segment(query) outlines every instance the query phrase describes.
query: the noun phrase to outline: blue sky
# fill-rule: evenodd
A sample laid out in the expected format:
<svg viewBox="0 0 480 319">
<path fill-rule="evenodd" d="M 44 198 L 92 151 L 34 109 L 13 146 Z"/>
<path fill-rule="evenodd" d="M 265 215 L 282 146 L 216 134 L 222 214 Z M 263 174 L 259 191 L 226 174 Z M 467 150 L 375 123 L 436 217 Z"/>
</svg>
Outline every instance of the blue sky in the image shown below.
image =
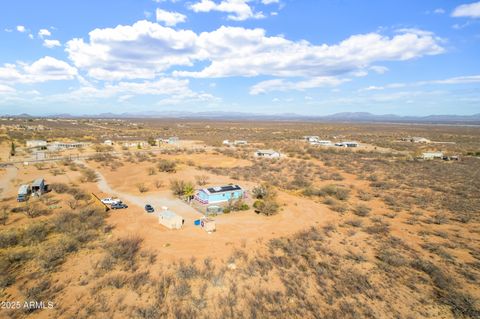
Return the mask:
<svg viewBox="0 0 480 319">
<path fill-rule="evenodd" d="M 353 0 L 197 0 L 33 1 L 18 0 L 0 3 L 0 114 L 29 113 L 35 115 L 66 113 L 78 115 L 87 114 L 172 110 L 197 112 L 208 111 L 225 111 L 267 113 L 292 113 L 322 115 L 340 112 L 369 112 L 377 114 L 393 113 L 403 115 L 458 114 L 480 113 L 480 2 L 471 1 Z"/>
</svg>

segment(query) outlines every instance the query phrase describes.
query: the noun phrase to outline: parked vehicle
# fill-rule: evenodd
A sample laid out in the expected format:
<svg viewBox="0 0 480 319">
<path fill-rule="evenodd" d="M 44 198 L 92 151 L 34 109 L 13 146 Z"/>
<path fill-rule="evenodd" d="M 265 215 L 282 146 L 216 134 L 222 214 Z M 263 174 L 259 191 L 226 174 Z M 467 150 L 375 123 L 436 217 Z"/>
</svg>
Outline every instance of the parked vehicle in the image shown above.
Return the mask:
<svg viewBox="0 0 480 319">
<path fill-rule="evenodd" d="M 146 205 L 145 206 L 145 211 L 148 213 L 153 213 L 154 211 L 154 209 L 152 205 L 148 204 Z"/>
<path fill-rule="evenodd" d="M 112 205 L 117 203 L 121 203 L 121 200 L 117 198 L 103 198 L 105 199 L 101 199 L 101 202 L 107 205 Z"/>
<path fill-rule="evenodd" d="M 29 185 L 25 184 L 26 185 L 21 185 L 18 191 L 17 200 L 18 202 L 22 202 L 27 201 L 31 193 L 31 189 Z"/>
<path fill-rule="evenodd" d="M 111 205 L 111 209 L 121 209 L 128 208 L 128 205 L 125 204 L 121 202 L 116 202 L 118 203 L 115 203 Z"/>
</svg>

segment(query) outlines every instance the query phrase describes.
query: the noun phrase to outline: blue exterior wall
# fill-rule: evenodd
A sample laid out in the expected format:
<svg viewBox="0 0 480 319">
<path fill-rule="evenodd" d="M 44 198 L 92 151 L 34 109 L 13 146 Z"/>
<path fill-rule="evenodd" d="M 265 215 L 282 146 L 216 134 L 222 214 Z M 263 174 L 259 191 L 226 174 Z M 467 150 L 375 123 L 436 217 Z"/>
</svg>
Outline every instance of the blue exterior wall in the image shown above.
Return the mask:
<svg viewBox="0 0 480 319">
<path fill-rule="evenodd" d="M 197 193 L 197 197 L 203 201 L 210 203 L 227 201 L 233 198 L 234 199 L 242 198 L 244 195 L 244 191 L 242 190 L 230 191 L 221 193 L 209 194 L 201 190 Z"/>
</svg>

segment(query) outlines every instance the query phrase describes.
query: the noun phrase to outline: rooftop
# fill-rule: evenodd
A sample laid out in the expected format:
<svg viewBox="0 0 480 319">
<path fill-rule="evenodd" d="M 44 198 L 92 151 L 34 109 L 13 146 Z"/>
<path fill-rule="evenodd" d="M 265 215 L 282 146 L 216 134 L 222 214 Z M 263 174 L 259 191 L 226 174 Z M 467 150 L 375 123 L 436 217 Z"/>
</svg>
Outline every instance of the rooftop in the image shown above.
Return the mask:
<svg viewBox="0 0 480 319">
<path fill-rule="evenodd" d="M 223 186 L 218 186 L 202 189 L 205 192 L 209 194 L 221 193 L 226 192 L 239 190 L 243 190 L 242 189 L 239 185 L 225 185 Z"/>
</svg>

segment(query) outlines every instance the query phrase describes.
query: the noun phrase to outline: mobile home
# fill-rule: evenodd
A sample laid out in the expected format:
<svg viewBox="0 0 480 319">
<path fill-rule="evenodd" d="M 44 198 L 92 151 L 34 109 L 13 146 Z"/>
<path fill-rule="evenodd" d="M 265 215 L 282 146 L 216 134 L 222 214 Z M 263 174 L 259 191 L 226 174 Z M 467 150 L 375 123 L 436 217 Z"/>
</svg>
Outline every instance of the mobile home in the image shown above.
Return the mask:
<svg viewBox="0 0 480 319">
<path fill-rule="evenodd" d="M 255 156 L 257 157 L 264 158 L 280 158 L 281 156 L 281 154 L 280 153 L 273 150 L 258 150 L 255 152 Z"/>
<path fill-rule="evenodd" d="M 244 198 L 246 194 L 244 190 L 238 185 L 226 185 L 224 186 L 219 186 L 201 189 L 197 192 L 194 198 L 199 202 L 203 204 L 219 203 L 228 201 L 231 199 L 235 199 Z"/>
</svg>

